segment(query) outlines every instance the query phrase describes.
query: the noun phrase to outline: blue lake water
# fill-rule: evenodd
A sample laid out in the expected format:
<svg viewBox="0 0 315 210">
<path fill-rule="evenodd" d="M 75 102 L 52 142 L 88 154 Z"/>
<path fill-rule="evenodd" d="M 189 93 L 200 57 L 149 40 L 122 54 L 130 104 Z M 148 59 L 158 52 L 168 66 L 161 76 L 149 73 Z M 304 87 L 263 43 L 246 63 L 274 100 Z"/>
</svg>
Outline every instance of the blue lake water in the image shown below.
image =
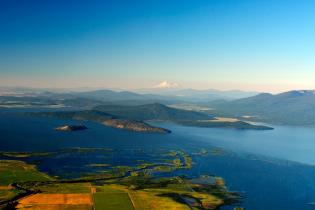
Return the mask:
<svg viewBox="0 0 315 210">
<path fill-rule="evenodd" d="M 194 164 L 192 170 L 179 172 L 191 177 L 195 177 L 204 174 L 214 174 L 224 178 L 230 190 L 242 192 L 246 197 L 242 204 L 246 209 L 255 210 L 265 209 L 272 210 L 290 209 L 294 210 L 315 209 L 310 203 L 315 203 L 315 130 L 311 128 L 277 126 L 271 131 L 247 131 L 227 129 L 217 129 L 185 127 L 169 123 L 154 122 L 154 124 L 173 130 L 172 134 L 148 134 L 125 131 L 106 127 L 96 123 L 85 122 L 89 130 L 65 133 L 54 131 L 53 128 L 74 121 L 49 118 L 28 117 L 11 113 L 0 113 L 0 151 L 53 151 L 66 148 L 81 147 L 91 147 L 112 148 L 120 152 L 118 157 L 109 157 L 113 161 L 131 163 L 140 157 L 145 158 L 146 154 L 150 154 L 154 159 L 154 154 L 160 151 L 172 149 L 176 150 L 181 149 L 193 153 L 203 148 L 210 150 L 217 147 L 222 148 L 226 151 L 223 155 L 210 155 L 204 156 L 192 155 Z M 95 158 L 88 155 L 81 156 L 68 156 L 51 159 L 38 167 L 42 170 L 51 173 L 58 173 L 58 168 L 67 167 L 71 161 L 73 169 L 81 169 L 88 163 L 90 158 Z M 234 209 L 231 207 L 225 207 L 222 209 Z"/>
</svg>

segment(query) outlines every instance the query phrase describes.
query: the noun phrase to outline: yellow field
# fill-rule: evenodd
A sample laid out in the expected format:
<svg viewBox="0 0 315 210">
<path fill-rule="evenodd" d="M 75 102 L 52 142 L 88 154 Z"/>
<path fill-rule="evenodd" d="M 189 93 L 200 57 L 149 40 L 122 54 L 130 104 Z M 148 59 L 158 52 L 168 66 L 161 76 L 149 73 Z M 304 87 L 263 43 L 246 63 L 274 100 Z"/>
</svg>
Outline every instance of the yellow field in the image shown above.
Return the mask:
<svg viewBox="0 0 315 210">
<path fill-rule="evenodd" d="M 0 186 L 0 190 L 9 190 L 13 189 L 12 186 L 8 185 L 9 186 Z"/>
<path fill-rule="evenodd" d="M 40 186 L 39 188 L 42 193 L 49 194 L 73 194 L 90 193 L 91 189 L 91 184 L 89 183 L 56 183 L 54 184 L 49 184 Z"/>
<path fill-rule="evenodd" d="M 156 193 L 153 193 L 145 191 L 129 191 L 129 196 L 135 208 L 135 210 L 189 210 L 189 209 L 186 205 L 178 203 L 172 200 L 171 198 L 158 196 Z"/>
<path fill-rule="evenodd" d="M 92 208 L 93 204 L 91 194 L 35 194 L 20 200 L 17 209 L 33 209 L 31 210 L 40 209 L 45 210 L 66 209 L 86 209 L 88 210 Z"/>
<path fill-rule="evenodd" d="M 22 210 L 92 210 L 93 208 L 92 206 L 88 205 L 34 205 L 36 206 L 29 205 L 31 206 L 27 206 L 20 208 L 17 209 Z"/>
</svg>

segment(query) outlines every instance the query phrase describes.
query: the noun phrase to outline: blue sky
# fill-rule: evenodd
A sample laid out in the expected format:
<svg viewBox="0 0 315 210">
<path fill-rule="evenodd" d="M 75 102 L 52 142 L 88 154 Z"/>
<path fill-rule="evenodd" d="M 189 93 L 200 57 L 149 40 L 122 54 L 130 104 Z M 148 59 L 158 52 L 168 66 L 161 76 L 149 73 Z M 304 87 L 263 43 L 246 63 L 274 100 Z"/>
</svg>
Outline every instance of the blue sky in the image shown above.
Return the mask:
<svg viewBox="0 0 315 210">
<path fill-rule="evenodd" d="M 202 89 L 210 88 L 256 90 L 273 92 L 291 89 L 315 89 L 315 1 L 311 0 L 189 0 L 172 0 L 88 1 L 30 0 L 26 1 L 2 0 L 0 6 L 0 86 L 67 87 L 92 87 L 135 88 L 152 87 L 162 81 L 167 80 L 178 84 L 184 88 L 188 87 Z"/>
</svg>

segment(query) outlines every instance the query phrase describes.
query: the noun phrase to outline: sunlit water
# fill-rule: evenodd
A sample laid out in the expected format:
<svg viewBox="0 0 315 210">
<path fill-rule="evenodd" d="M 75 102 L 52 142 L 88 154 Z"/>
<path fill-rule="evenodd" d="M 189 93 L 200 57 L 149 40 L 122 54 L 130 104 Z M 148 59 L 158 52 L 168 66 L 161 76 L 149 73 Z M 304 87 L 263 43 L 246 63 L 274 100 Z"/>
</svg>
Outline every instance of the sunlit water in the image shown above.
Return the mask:
<svg viewBox="0 0 315 210">
<path fill-rule="evenodd" d="M 92 147 L 113 148 L 121 152 L 119 158 L 113 156 L 111 160 L 121 164 L 135 161 L 139 156 L 135 155 L 135 151 L 142 149 L 148 154 L 154 155 L 154 151 L 170 149 L 181 149 L 193 153 L 203 148 L 210 151 L 215 147 L 220 147 L 227 151 L 222 155 L 210 155 L 205 156 L 193 155 L 193 170 L 177 172 L 192 177 L 204 174 L 213 174 L 223 177 L 230 190 L 242 192 L 246 197 L 242 205 L 251 210 L 266 209 L 270 210 L 291 209 L 295 210 L 314 209 L 309 203 L 315 203 L 315 130 L 310 128 L 277 126 L 271 131 L 244 131 L 229 129 L 214 129 L 185 127 L 169 123 L 153 123 L 172 130 L 172 134 L 147 134 L 124 131 L 106 127 L 95 123 L 85 122 L 89 129 L 84 131 L 66 133 L 54 131 L 53 128 L 67 123 L 71 123 L 75 121 L 46 118 L 29 117 L 12 114 L 0 114 L 0 150 L 23 151 L 52 151 L 72 147 Z M 51 173 L 59 173 L 56 169 L 73 170 L 83 170 L 90 159 L 97 160 L 95 156 L 71 156 L 52 158 L 38 166 L 41 170 Z M 67 167 L 70 161 L 74 168 Z"/>
</svg>

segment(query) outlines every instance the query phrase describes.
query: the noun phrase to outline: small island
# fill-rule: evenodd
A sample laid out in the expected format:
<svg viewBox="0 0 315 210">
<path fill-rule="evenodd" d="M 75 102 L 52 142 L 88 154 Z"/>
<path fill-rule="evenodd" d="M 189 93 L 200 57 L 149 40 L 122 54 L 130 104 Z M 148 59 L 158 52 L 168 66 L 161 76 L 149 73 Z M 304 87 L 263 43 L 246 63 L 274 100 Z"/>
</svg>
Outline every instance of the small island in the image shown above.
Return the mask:
<svg viewBox="0 0 315 210">
<path fill-rule="evenodd" d="M 87 129 L 88 128 L 84 125 L 65 125 L 55 128 L 55 130 L 60 131 L 65 131 L 69 132 L 83 130 Z"/>
</svg>

